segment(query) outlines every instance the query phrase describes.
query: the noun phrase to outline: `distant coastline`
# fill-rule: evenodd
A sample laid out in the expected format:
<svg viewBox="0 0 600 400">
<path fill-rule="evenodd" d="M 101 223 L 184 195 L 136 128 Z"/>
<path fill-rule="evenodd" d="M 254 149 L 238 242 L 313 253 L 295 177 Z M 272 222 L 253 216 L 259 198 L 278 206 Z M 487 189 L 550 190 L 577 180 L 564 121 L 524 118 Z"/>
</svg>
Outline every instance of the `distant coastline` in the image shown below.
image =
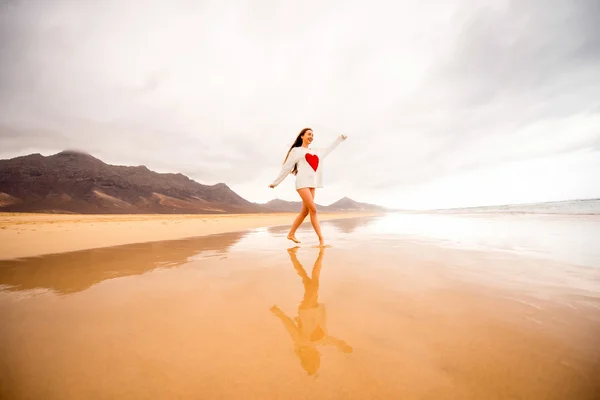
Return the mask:
<svg viewBox="0 0 600 400">
<path fill-rule="evenodd" d="M 423 213 L 517 213 L 540 214 L 554 214 L 577 215 L 596 215 L 600 214 L 600 198 L 593 198 L 589 199 L 584 199 L 544 202 L 484 206 L 466 207 L 417 211 Z"/>
</svg>

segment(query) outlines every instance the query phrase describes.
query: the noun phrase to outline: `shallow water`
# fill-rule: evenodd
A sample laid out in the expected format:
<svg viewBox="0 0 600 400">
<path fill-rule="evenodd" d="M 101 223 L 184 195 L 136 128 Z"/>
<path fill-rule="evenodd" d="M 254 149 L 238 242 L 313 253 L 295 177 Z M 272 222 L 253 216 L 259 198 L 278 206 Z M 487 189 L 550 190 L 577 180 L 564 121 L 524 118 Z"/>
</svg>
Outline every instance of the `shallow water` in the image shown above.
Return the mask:
<svg viewBox="0 0 600 400">
<path fill-rule="evenodd" d="M 562 215 L 540 214 L 467 214 L 463 215 L 441 214 L 395 214 L 374 220 L 360 229 L 361 233 L 367 235 L 388 235 L 394 238 L 408 237 L 412 239 L 417 237 L 438 244 L 460 248 L 501 251 L 515 254 L 561 261 L 578 265 L 600 268 L 600 215 Z"/>
<path fill-rule="evenodd" d="M 598 219 L 579 216 L 494 216 L 399 215 L 335 221 L 321 223 L 331 248 L 318 249 L 309 225 L 303 225 L 297 236 L 304 242 L 295 250 L 285 239 L 288 226 L 173 241 L 131 245 L 0 262 L 0 356 L 0 398 L 23 399 L 188 398 L 309 399 L 412 399 L 594 398 L 599 393 L 600 321 L 600 258 L 592 236 L 600 237 Z"/>
</svg>

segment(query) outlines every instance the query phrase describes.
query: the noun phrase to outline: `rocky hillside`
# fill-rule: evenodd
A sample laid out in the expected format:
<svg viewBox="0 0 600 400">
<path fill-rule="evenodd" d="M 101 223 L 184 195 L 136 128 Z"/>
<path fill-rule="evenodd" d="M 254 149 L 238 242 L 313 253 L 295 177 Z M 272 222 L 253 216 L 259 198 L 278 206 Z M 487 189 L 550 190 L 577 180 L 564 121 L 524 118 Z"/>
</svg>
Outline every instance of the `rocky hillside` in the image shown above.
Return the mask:
<svg viewBox="0 0 600 400">
<path fill-rule="evenodd" d="M 275 199 L 266 203 L 265 206 L 270 209 L 277 212 L 297 212 L 301 210 L 302 205 L 301 201 L 287 201 L 279 199 Z M 317 210 L 323 212 L 327 211 L 327 207 L 322 205 L 316 204 Z"/>
<path fill-rule="evenodd" d="M 386 208 L 376 205 L 365 203 L 357 202 L 347 197 L 345 197 L 328 206 L 329 208 L 342 211 L 385 211 Z"/>
<path fill-rule="evenodd" d="M 387 211 L 387 209 L 383 207 L 366 203 L 361 203 L 345 197 L 327 206 L 316 204 L 317 210 L 321 212 L 338 212 L 347 211 L 351 212 L 364 211 Z M 279 199 L 275 199 L 265 204 L 266 207 L 275 211 L 284 212 L 296 212 L 300 210 L 302 205 L 300 201 L 296 202 L 287 201 Z"/>
<path fill-rule="evenodd" d="M 264 206 L 252 203 L 239 196 L 225 184 L 203 185 L 190 179 L 182 174 L 163 174 L 154 172 L 143 166 L 134 167 L 109 165 L 88 154 L 70 151 L 65 151 L 48 157 L 36 154 L 0 161 L 0 211 L 31 212 L 116 213 L 209 213 L 262 212 L 267 211 Z"/>
</svg>

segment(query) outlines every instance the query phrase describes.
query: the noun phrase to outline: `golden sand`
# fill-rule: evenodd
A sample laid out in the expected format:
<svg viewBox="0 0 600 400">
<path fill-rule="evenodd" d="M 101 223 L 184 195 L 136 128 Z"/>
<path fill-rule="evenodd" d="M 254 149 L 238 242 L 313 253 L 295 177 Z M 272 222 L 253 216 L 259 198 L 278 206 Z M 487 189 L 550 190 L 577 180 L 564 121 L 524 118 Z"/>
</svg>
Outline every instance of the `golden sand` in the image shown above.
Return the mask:
<svg viewBox="0 0 600 400">
<path fill-rule="evenodd" d="M 292 213 L 204 215 L 77 215 L 32 214 L 0 213 L 0 259 L 27 257 L 136 243 L 177 239 L 278 225 L 291 225 L 297 214 Z M 324 221 L 334 219 L 353 218 L 360 216 L 375 215 L 371 213 L 320 213 L 319 218 Z"/>
</svg>

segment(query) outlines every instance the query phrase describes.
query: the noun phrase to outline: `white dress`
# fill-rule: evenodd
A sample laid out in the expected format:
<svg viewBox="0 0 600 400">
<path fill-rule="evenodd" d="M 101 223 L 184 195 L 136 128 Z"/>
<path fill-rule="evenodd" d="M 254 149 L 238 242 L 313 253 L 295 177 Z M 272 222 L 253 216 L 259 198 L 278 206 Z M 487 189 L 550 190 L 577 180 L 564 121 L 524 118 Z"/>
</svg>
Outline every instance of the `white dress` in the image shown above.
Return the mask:
<svg viewBox="0 0 600 400">
<path fill-rule="evenodd" d="M 296 147 L 291 150 L 287 159 L 283 165 L 279 176 L 272 182 L 271 186 L 278 186 L 293 169 L 296 163 L 298 170 L 296 177 L 296 189 L 305 188 L 322 188 L 322 178 L 323 162 L 327 155 L 346 139 L 341 135 L 328 147 L 323 149 L 319 148 L 315 149 L 302 147 Z"/>
</svg>

